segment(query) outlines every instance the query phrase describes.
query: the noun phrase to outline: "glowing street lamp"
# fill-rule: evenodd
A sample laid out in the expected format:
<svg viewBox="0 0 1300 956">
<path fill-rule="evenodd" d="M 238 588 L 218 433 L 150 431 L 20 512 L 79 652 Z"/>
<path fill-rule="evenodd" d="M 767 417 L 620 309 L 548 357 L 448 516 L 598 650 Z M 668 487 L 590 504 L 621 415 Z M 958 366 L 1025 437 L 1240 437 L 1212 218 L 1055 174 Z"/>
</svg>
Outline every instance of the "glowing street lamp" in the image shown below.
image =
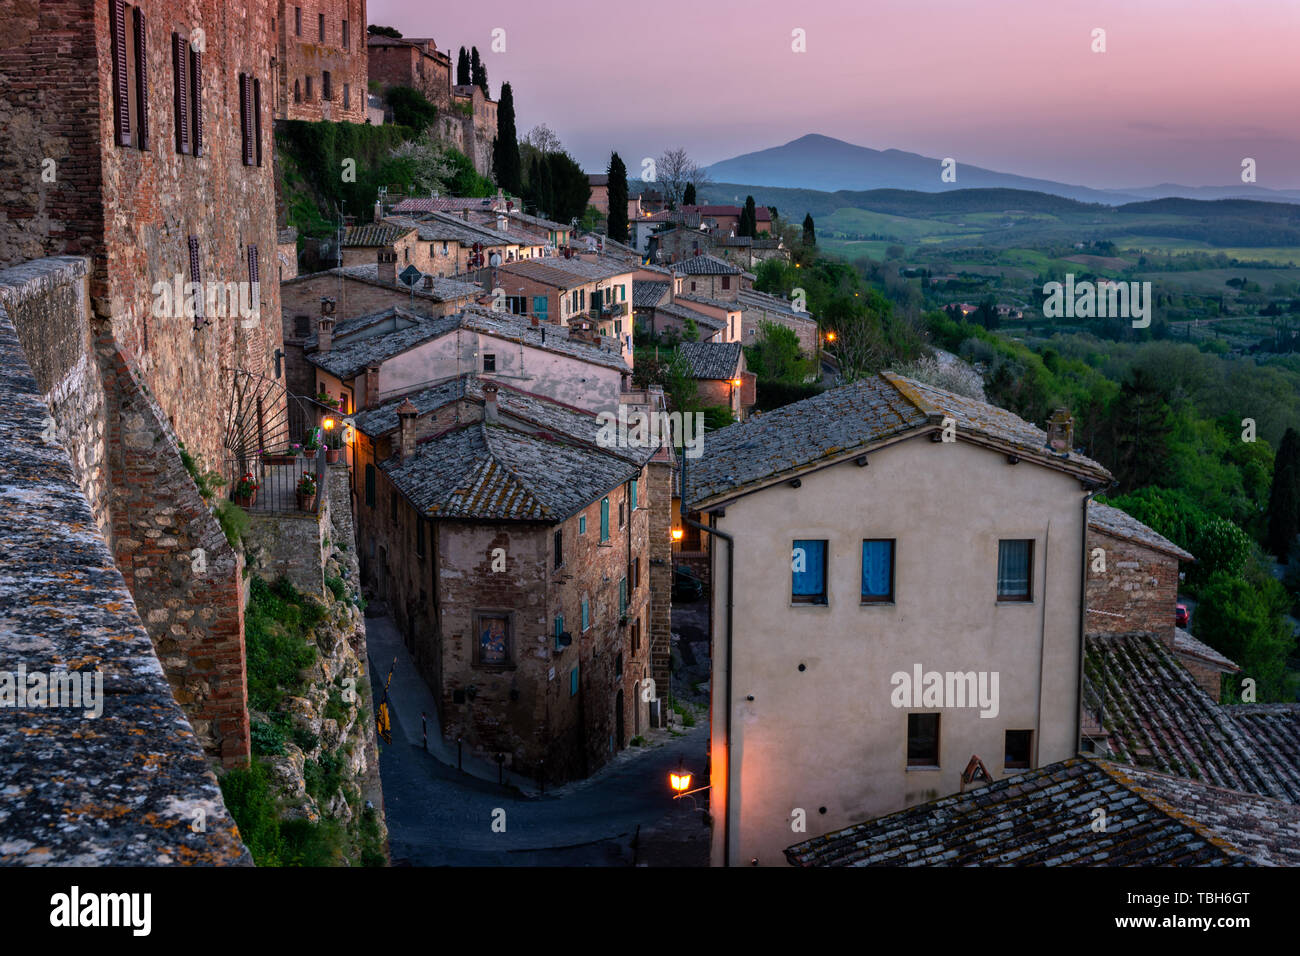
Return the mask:
<svg viewBox="0 0 1300 956">
<path fill-rule="evenodd" d="M 681 528 L 673 528 L 671 531 L 672 540 L 676 542 L 682 540 L 684 532 Z"/>
<path fill-rule="evenodd" d="M 834 342 L 836 339 L 836 333 L 833 331 L 828 331 L 826 334 L 826 342 Z"/>
<path fill-rule="evenodd" d="M 331 417 L 326 417 L 323 421 L 323 427 L 327 430 L 331 430 L 335 427 L 336 423 L 335 419 Z"/>
<path fill-rule="evenodd" d="M 669 779 L 671 788 L 679 795 L 689 790 L 692 778 L 692 774 L 688 771 L 679 768 L 670 772 Z"/>
</svg>

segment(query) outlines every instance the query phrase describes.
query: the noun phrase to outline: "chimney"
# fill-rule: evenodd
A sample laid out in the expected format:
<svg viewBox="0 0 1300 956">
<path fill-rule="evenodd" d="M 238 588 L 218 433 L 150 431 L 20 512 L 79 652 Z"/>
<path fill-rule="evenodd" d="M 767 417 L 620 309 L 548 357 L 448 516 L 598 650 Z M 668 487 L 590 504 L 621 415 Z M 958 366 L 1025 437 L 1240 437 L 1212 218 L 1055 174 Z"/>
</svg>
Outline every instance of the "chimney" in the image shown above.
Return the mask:
<svg viewBox="0 0 1300 956">
<path fill-rule="evenodd" d="M 469 208 L 463 208 L 461 212 L 462 212 L 462 221 L 468 222 L 470 217 L 469 216 Z"/>
<path fill-rule="evenodd" d="M 329 352 L 332 346 L 332 335 L 334 324 L 335 299 L 327 296 L 321 298 L 321 311 L 317 323 L 317 352 L 322 353 Z"/>
<path fill-rule="evenodd" d="M 507 217 L 500 212 L 497 217 L 497 226 L 499 231 L 503 232 L 507 232 Z"/>
<path fill-rule="evenodd" d="M 380 249 L 377 255 L 378 271 L 378 278 L 380 282 L 396 283 L 396 269 L 397 255 L 394 249 Z"/>
<path fill-rule="evenodd" d="M 383 210 L 382 203 L 377 200 L 374 206 L 374 223 L 380 223 L 383 218 Z"/>
<path fill-rule="evenodd" d="M 499 420 L 498 411 L 498 394 L 499 388 L 497 384 L 490 382 L 485 382 L 482 386 L 484 397 L 484 421 L 488 423 L 495 423 Z"/>
<path fill-rule="evenodd" d="M 1047 425 L 1047 443 L 1053 452 L 1060 454 L 1069 454 L 1073 449 L 1073 419 L 1066 408 L 1058 408 L 1049 419 Z"/>
<path fill-rule="evenodd" d="M 415 446 L 415 419 L 418 413 L 418 408 L 407 398 L 396 409 L 399 421 L 399 431 L 397 452 L 399 460 L 405 461 L 414 456 Z"/>
<path fill-rule="evenodd" d="M 367 365 L 365 375 L 365 408 L 369 409 L 377 407 L 380 403 L 379 398 L 379 381 L 380 365 Z"/>
</svg>

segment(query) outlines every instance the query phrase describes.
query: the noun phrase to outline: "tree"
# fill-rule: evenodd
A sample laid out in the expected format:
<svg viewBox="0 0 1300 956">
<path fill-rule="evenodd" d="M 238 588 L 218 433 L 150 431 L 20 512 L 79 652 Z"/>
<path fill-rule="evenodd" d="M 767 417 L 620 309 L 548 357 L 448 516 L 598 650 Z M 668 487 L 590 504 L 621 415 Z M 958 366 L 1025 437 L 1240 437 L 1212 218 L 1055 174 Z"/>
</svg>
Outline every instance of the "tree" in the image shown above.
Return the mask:
<svg viewBox="0 0 1300 956">
<path fill-rule="evenodd" d="M 682 199 L 683 205 L 695 205 L 697 201 L 696 198 L 696 189 L 694 183 L 687 183 L 684 190 Z"/>
<path fill-rule="evenodd" d="M 739 236 L 756 237 L 757 231 L 756 206 L 753 195 L 748 195 L 745 202 L 738 227 Z"/>
<path fill-rule="evenodd" d="M 815 362 L 803 356 L 798 337 L 792 329 L 776 323 L 764 321 L 760 325 L 759 335 L 753 345 L 745 347 L 747 368 L 757 376 L 760 389 L 769 382 L 779 382 L 789 384 L 803 384 L 815 370 Z"/>
<path fill-rule="evenodd" d="M 607 170 L 607 188 L 609 208 L 607 223 L 607 235 L 613 240 L 624 243 L 628 242 L 628 222 L 627 211 L 628 195 L 626 166 L 617 152 L 612 152 Z"/>
<path fill-rule="evenodd" d="M 562 222 L 569 222 L 580 219 L 585 215 L 590 195 L 590 187 L 587 175 L 576 161 L 564 151 L 550 153 L 546 157 L 552 193 L 550 218 Z"/>
<path fill-rule="evenodd" d="M 813 218 L 810 213 L 806 213 L 803 223 L 803 231 L 802 240 L 804 245 L 810 247 L 816 245 L 815 227 Z"/>
<path fill-rule="evenodd" d="M 470 85 L 472 81 L 471 66 L 469 55 L 466 49 L 462 46 L 459 50 L 456 75 L 456 85 L 461 86 L 466 86 Z"/>
<path fill-rule="evenodd" d="M 395 125 L 408 126 L 418 134 L 434 124 L 437 114 L 437 108 L 418 90 L 405 86 L 389 87 L 385 94 L 386 103 L 393 111 Z"/>
<path fill-rule="evenodd" d="M 1261 702 L 1292 700 L 1294 691 L 1288 685 L 1286 658 L 1295 649 L 1295 639 L 1284 616 L 1290 603 L 1282 585 L 1265 572 L 1253 567 L 1246 576 L 1234 576 L 1222 573 L 1214 575 L 1203 588 L 1192 627 L 1197 637 L 1239 664 L 1244 669 L 1240 676 L 1254 678 L 1257 683 L 1257 700 Z"/>
<path fill-rule="evenodd" d="M 522 195 L 522 172 L 519 148 L 516 136 L 516 123 L 511 83 L 502 84 L 498 109 L 498 131 L 493 143 L 493 168 L 497 184 L 504 190 L 515 195 Z"/>
<path fill-rule="evenodd" d="M 481 88 L 485 96 L 489 96 L 486 66 L 481 60 L 476 46 L 472 46 L 470 57 L 470 83 Z"/>
<path fill-rule="evenodd" d="M 563 147 L 559 137 L 548 127 L 544 124 L 540 124 L 529 131 L 524 138 L 524 143 L 534 148 L 543 155 L 552 152 L 561 151 Z"/>
<path fill-rule="evenodd" d="M 1124 490 L 1129 491 L 1160 482 L 1164 476 L 1170 455 L 1169 443 L 1173 428 L 1172 412 L 1164 396 L 1144 370 L 1134 367 L 1116 400 L 1112 403 L 1113 471 Z"/>
<path fill-rule="evenodd" d="M 656 178 L 661 185 L 670 208 L 676 208 L 681 202 L 685 187 L 689 181 L 693 166 L 684 148 L 666 150 L 656 161 Z"/>
<path fill-rule="evenodd" d="M 433 136 L 433 130 L 426 130 L 418 140 L 404 142 L 392 151 L 393 158 L 407 159 L 411 163 L 413 183 L 419 190 L 428 194 L 449 192 L 449 186 L 456 172 L 456 167 L 447 154 L 447 148 Z"/>
<path fill-rule="evenodd" d="M 392 38 L 401 38 L 402 34 L 393 27 L 374 24 L 370 24 L 367 28 L 368 35 L 375 35 L 384 36 Z"/>
<path fill-rule="evenodd" d="M 1288 428 L 1284 434 L 1276 455 L 1267 513 L 1267 547 L 1280 561 L 1285 562 L 1300 530 L 1300 437 L 1293 428 Z"/>
</svg>

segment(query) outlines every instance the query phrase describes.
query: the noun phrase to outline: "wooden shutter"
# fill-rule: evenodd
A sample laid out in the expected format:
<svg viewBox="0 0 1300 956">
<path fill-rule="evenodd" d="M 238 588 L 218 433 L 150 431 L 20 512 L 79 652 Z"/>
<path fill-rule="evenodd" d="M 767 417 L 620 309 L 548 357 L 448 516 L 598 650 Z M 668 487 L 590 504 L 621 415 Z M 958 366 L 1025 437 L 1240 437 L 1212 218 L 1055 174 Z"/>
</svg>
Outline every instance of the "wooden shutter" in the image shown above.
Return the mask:
<svg viewBox="0 0 1300 956">
<path fill-rule="evenodd" d="M 193 156 L 202 156 L 203 140 L 202 73 L 203 55 L 201 51 L 191 48 L 189 58 L 191 75 L 190 79 L 193 117 Z"/>
<path fill-rule="evenodd" d="M 110 8 L 113 79 L 114 110 L 116 125 L 116 141 L 119 146 L 128 146 L 132 144 L 130 121 L 128 65 L 127 61 L 125 5 L 124 0 L 111 0 Z"/>
<path fill-rule="evenodd" d="M 207 322 L 203 315 L 204 296 L 201 284 L 199 257 L 199 240 L 197 236 L 191 235 L 188 239 L 189 262 L 190 268 L 190 282 L 194 284 L 196 297 L 195 304 L 195 329 L 201 326 Z"/>
<path fill-rule="evenodd" d="M 140 150 L 149 150 L 148 95 L 148 68 L 146 30 L 146 21 L 142 12 L 138 7 L 133 11 L 135 40 L 136 70 L 136 79 L 135 90 L 138 102 L 136 144 Z"/>
<path fill-rule="evenodd" d="M 176 148 L 179 153 L 190 154 L 190 149 L 188 59 L 186 52 L 186 39 L 178 33 L 172 33 L 174 79 L 174 110 L 176 129 Z"/>
<path fill-rule="evenodd" d="M 262 113 L 260 93 L 260 79 L 255 77 L 252 80 L 252 126 L 255 149 L 255 164 L 260 167 L 262 163 L 262 130 L 261 119 Z"/>
<path fill-rule="evenodd" d="M 251 300 L 254 311 L 260 313 L 260 282 L 259 273 L 260 269 L 258 248 L 256 244 L 249 244 L 247 248 L 249 279 L 252 295 Z"/>
<path fill-rule="evenodd" d="M 253 165 L 252 119 L 251 112 L 252 107 L 251 98 L 251 87 L 248 74 L 239 73 L 242 143 L 244 165 Z"/>
</svg>

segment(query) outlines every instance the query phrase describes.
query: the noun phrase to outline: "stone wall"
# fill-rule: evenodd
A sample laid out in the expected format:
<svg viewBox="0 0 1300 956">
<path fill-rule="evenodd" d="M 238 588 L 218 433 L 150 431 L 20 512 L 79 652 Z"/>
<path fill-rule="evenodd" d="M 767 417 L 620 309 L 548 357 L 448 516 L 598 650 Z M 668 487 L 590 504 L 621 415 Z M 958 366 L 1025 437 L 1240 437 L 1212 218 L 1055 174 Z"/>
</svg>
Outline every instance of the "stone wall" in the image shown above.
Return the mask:
<svg viewBox="0 0 1300 956">
<path fill-rule="evenodd" d="M 97 525 L 97 517 L 82 493 L 83 479 L 61 438 L 67 423 L 49 424 L 56 418 L 25 355 L 5 302 L 0 300 L 0 470 L 0 500 L 7 518 L 8 540 L 0 559 L 0 614 L 5 622 L 0 649 L 0 672 L 71 670 L 102 673 L 101 715 L 87 718 L 82 708 L 0 707 L 0 789 L 6 796 L 0 810 L 0 865 L 154 865 L 251 864 L 192 725 L 174 698 L 132 596 Z M 52 347 L 40 356 L 46 378 L 59 368 L 59 350 Z M 84 274 L 61 264 L 66 274 L 84 281 Z"/>
<path fill-rule="evenodd" d="M 1174 557 L 1128 540 L 1115 537 L 1090 527 L 1088 531 L 1087 630 L 1088 634 L 1120 634 L 1147 633 L 1157 636 L 1171 649 L 1173 644 L 1178 587 L 1179 561 Z M 1105 573 L 1094 572 L 1094 550 L 1101 547 L 1105 554 Z"/>
<path fill-rule="evenodd" d="M 277 4 L 281 12 L 276 27 L 277 66 L 275 100 L 275 118 L 313 121 L 331 120 L 366 123 L 368 90 L 367 21 L 365 0 L 293 0 Z M 331 100 L 324 100 L 323 75 L 328 70 L 331 78 Z M 342 22 L 348 21 L 348 47 L 343 46 Z M 319 17 L 324 14 L 326 35 L 321 39 Z M 312 96 L 306 96 L 306 79 L 312 77 Z M 296 10 L 301 12 L 301 34 L 297 32 Z M 299 98 L 295 100 L 295 80 L 298 84 Z M 345 84 L 349 88 L 345 107 Z"/>
<path fill-rule="evenodd" d="M 671 532 L 674 519 L 672 511 L 672 483 L 674 466 L 671 460 L 651 462 L 647 467 L 648 484 L 651 506 L 648 533 L 650 620 L 649 626 L 650 674 L 655 683 L 656 696 L 664 700 L 660 708 L 666 708 L 670 685 L 671 651 L 671 599 L 673 579 L 673 562 Z M 661 714 L 661 724 L 667 715 Z"/>
<path fill-rule="evenodd" d="M 300 511 L 265 512 L 249 511 L 251 525 L 244 541 L 250 571 L 272 582 L 282 576 L 287 577 L 299 591 L 319 597 L 324 593 L 324 567 L 330 519 L 330 495 L 326 493 L 320 496 L 320 508 L 316 514 Z M 326 481 L 348 483 L 346 473 L 340 475 L 331 468 Z"/>
</svg>

